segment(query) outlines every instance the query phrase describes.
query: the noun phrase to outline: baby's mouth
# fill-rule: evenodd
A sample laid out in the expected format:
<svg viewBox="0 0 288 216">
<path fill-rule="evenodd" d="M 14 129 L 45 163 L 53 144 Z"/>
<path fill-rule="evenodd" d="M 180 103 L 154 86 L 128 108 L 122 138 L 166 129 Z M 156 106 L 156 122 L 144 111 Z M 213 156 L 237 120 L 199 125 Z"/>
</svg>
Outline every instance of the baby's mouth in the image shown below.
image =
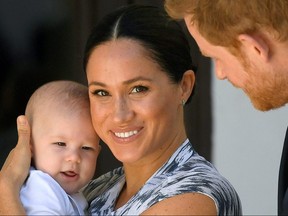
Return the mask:
<svg viewBox="0 0 288 216">
<path fill-rule="evenodd" d="M 66 176 L 70 177 L 74 177 L 78 174 L 73 171 L 66 171 L 61 173 L 64 174 Z"/>
</svg>

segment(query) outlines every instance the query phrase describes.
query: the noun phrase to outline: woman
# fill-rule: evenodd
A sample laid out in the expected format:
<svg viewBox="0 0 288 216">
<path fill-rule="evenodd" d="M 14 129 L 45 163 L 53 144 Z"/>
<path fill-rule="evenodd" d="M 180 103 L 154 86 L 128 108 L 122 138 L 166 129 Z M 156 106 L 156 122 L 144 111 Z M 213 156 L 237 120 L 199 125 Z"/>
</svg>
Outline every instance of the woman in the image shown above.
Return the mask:
<svg viewBox="0 0 288 216">
<path fill-rule="evenodd" d="M 184 124 L 183 109 L 184 105 L 190 101 L 195 79 L 188 43 L 179 25 L 175 22 L 170 20 L 156 7 L 132 5 L 118 10 L 105 17 L 94 29 L 87 43 L 84 60 L 84 67 L 87 74 L 92 119 L 94 127 L 99 136 L 109 147 L 116 158 L 123 163 L 123 167 L 114 170 L 93 181 L 85 188 L 84 193 L 90 205 L 89 212 L 93 215 L 164 215 L 168 214 L 175 215 L 183 214 L 190 215 L 242 215 L 240 201 L 236 192 L 227 180 L 219 174 L 211 164 L 196 153 L 187 137 Z M 4 164 L 4 171 L 10 175 L 15 174 L 21 177 L 13 181 L 17 184 L 23 179 L 23 171 L 12 171 Z M 10 188 L 6 194 L 12 193 L 10 201 L 16 200 L 17 190 Z M 2 185 L 0 176 L 0 190 Z"/>
</svg>

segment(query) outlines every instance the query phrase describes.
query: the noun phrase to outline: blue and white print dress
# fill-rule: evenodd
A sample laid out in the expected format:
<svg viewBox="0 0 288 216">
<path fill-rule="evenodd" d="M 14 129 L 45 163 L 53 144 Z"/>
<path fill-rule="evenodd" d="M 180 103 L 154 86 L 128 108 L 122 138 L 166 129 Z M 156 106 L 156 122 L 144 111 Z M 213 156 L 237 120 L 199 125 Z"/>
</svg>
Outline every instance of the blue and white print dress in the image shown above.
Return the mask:
<svg viewBox="0 0 288 216">
<path fill-rule="evenodd" d="M 242 215 L 241 205 L 240 200 L 233 186 L 222 176 L 219 173 L 212 164 L 196 153 L 188 139 L 187 139 L 170 158 L 145 184 L 125 205 L 115 210 L 114 207 L 118 196 L 125 182 L 125 175 L 122 167 L 113 170 L 90 182 L 84 190 L 84 194 L 88 201 L 89 205 L 88 212 L 93 215 L 139 215 L 159 201 L 184 193 L 199 193 L 204 194 L 210 197 L 214 200 L 217 210 L 218 215 Z"/>
</svg>

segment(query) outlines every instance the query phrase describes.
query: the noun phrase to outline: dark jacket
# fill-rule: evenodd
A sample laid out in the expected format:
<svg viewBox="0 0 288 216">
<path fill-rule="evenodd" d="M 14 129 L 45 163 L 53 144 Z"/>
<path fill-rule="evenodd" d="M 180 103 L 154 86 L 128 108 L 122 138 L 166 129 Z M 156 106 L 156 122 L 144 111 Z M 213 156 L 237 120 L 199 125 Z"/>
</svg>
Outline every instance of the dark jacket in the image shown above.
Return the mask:
<svg viewBox="0 0 288 216">
<path fill-rule="evenodd" d="M 282 154 L 280 168 L 279 172 L 278 189 L 278 215 L 288 215 L 288 189 L 287 191 L 288 185 L 288 129 L 287 127 L 286 136 L 284 142 L 284 144 Z"/>
</svg>

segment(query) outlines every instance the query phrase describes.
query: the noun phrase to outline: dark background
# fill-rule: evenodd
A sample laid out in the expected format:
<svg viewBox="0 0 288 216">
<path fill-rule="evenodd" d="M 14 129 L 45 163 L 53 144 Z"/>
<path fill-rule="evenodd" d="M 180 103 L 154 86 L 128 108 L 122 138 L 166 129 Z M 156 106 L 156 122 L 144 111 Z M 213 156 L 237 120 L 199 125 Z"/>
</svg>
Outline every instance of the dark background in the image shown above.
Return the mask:
<svg viewBox="0 0 288 216">
<path fill-rule="evenodd" d="M 90 31 L 100 18 L 122 5 L 137 3 L 142 4 L 155 5 L 163 8 L 163 0 L 62 0 L 0 0 L 0 167 L 4 162 L 6 157 L 17 142 L 16 117 L 24 113 L 26 104 L 33 91 L 41 85 L 49 81 L 63 79 L 74 80 L 86 84 L 86 77 L 82 67 L 83 50 Z M 198 63 L 197 83 L 196 93 L 190 104 L 185 109 L 185 120 L 188 136 L 197 151 L 207 159 L 211 160 L 211 120 L 210 71 L 210 61 L 200 55 L 194 40 L 187 34 L 191 43 L 191 53 Z M 113 156 L 104 143 L 98 162 L 96 176 L 121 165 Z M 187 31 L 183 24 L 183 31 Z"/>
</svg>

